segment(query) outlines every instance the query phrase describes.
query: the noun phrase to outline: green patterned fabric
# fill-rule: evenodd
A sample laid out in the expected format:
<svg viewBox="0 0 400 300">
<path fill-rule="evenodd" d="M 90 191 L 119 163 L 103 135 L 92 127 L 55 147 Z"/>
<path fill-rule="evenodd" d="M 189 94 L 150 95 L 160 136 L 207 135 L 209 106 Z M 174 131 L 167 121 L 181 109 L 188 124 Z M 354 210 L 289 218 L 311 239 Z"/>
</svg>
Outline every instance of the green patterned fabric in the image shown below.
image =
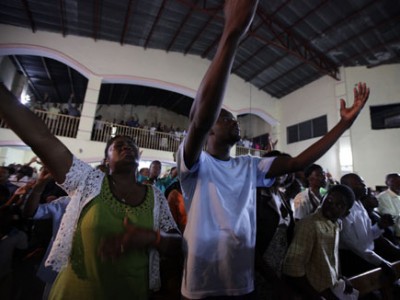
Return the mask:
<svg viewBox="0 0 400 300">
<path fill-rule="evenodd" d="M 147 299 L 149 294 L 149 259 L 147 250 L 138 250 L 127 253 L 115 261 L 102 261 L 97 251 L 102 238 L 119 234 L 123 232 L 123 221 L 126 215 L 130 222 L 144 228 L 153 229 L 153 218 L 154 196 L 152 188 L 148 186 L 144 202 L 135 207 L 127 205 L 115 199 L 110 190 L 108 180 L 105 176 L 100 194 L 96 197 L 83 209 L 75 232 L 70 259 L 68 265 L 59 275 L 51 291 L 50 299 Z"/>
</svg>

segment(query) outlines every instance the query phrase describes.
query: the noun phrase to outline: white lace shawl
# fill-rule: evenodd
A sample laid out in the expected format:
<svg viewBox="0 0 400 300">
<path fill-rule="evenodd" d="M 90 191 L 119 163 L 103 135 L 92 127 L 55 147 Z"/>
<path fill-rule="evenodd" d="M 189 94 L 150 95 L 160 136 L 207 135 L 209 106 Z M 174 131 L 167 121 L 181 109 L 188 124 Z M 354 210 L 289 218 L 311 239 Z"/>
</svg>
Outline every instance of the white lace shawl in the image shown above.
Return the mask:
<svg viewBox="0 0 400 300">
<path fill-rule="evenodd" d="M 59 229 L 49 255 L 45 263 L 46 266 L 50 266 L 53 270 L 60 272 L 62 268 L 67 265 L 71 250 L 73 237 L 80 214 L 84 206 L 100 193 L 103 180 L 105 174 L 99 170 L 94 169 L 89 165 L 74 156 L 72 165 L 69 171 L 66 175 L 66 179 L 64 183 L 60 185 L 68 194 L 72 198 L 61 221 Z M 154 203 L 153 218 L 154 230 L 159 230 L 163 232 L 167 232 L 171 230 L 175 230 L 179 231 L 170 212 L 166 199 L 157 188 L 153 187 L 154 195 Z M 159 263 L 159 254 L 155 249 L 151 249 L 149 253 L 149 286 L 151 290 L 158 290 L 161 284 L 160 280 Z"/>
</svg>

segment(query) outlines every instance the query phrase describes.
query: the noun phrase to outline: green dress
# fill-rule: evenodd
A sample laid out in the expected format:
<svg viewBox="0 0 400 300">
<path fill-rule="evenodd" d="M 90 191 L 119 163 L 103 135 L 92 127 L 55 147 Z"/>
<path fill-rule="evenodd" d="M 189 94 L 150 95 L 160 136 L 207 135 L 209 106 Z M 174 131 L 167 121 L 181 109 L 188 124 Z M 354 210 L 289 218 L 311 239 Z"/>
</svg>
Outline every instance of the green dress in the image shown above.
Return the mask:
<svg viewBox="0 0 400 300">
<path fill-rule="evenodd" d="M 151 187 L 147 187 L 145 199 L 140 205 L 133 207 L 120 202 L 114 198 L 110 190 L 108 179 L 104 178 L 100 194 L 93 199 L 82 211 L 74 235 L 71 253 L 67 266 L 59 274 L 52 288 L 49 299 L 111 299 L 115 300 L 122 299 L 148 299 L 149 293 L 149 260 L 148 249 L 131 251 L 114 261 L 101 261 L 98 250 L 102 238 L 119 234 L 123 232 L 123 221 L 126 215 L 130 222 L 141 227 L 153 229 L 153 221 L 154 194 Z"/>
</svg>

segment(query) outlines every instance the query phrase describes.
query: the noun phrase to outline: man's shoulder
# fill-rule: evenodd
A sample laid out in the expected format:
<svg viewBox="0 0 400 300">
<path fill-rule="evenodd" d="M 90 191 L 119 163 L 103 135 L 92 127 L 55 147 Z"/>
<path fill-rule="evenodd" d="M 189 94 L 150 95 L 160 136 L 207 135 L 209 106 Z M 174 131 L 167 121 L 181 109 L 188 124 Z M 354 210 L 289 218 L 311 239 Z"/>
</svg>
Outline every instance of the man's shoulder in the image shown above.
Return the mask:
<svg viewBox="0 0 400 300">
<path fill-rule="evenodd" d="M 389 189 L 386 190 L 378 194 L 377 198 L 380 200 L 388 199 L 392 197 L 391 196 Z"/>
</svg>

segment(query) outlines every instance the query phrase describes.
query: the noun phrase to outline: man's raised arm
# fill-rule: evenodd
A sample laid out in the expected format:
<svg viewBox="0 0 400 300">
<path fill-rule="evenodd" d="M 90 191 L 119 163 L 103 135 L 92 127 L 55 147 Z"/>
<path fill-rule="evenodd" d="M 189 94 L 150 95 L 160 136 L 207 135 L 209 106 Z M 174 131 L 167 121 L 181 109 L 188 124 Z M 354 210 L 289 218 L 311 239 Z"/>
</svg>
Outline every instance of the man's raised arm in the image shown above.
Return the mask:
<svg viewBox="0 0 400 300">
<path fill-rule="evenodd" d="M 223 31 L 215 56 L 210 65 L 200 85 L 193 103 L 189 117 L 190 121 L 188 133 L 185 139 L 184 150 L 184 159 L 187 167 L 191 168 L 198 159 L 205 144 L 208 133 L 218 118 L 222 104 L 227 82 L 234 60 L 237 48 L 241 39 L 247 32 L 254 17 L 258 2 L 258 0 L 226 0 L 224 7 L 225 23 Z"/>
<path fill-rule="evenodd" d="M 354 104 L 350 107 L 346 107 L 345 99 L 341 99 L 340 111 L 341 119 L 326 135 L 305 150 L 296 157 L 292 158 L 282 157 L 277 157 L 272 164 L 267 176 L 268 177 L 273 177 L 299 170 L 301 170 L 317 160 L 329 150 L 332 146 L 347 129 L 350 128 L 353 123 L 361 111 L 368 99 L 370 91 L 366 84 L 360 82 L 354 89 Z"/>
</svg>

